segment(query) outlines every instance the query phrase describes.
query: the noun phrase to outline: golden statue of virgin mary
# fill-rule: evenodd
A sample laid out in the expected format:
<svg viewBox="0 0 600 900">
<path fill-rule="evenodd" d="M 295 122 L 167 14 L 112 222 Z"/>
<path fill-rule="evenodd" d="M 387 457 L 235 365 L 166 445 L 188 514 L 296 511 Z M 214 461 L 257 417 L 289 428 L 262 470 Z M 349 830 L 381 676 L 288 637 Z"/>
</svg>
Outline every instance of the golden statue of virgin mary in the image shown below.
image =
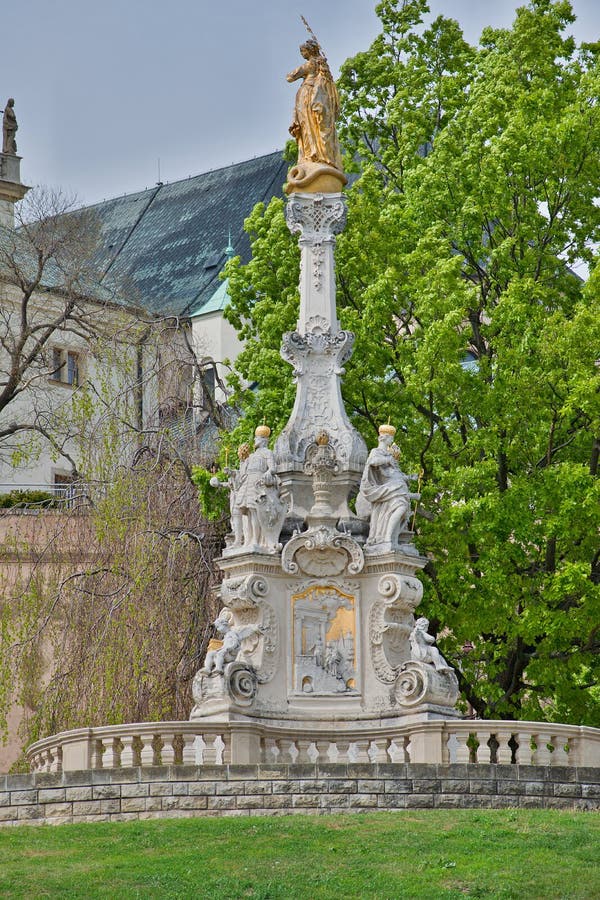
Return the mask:
<svg viewBox="0 0 600 900">
<path fill-rule="evenodd" d="M 343 171 L 341 155 L 336 130 L 336 121 L 339 115 L 339 100 L 336 87 L 327 61 L 317 40 L 313 36 L 299 47 L 305 62 L 287 75 L 287 82 L 293 82 L 302 79 L 295 101 L 294 118 L 289 130 L 298 144 L 298 163 L 290 171 L 286 188 L 287 194 L 294 191 L 313 192 L 338 192 L 347 181 Z"/>
</svg>

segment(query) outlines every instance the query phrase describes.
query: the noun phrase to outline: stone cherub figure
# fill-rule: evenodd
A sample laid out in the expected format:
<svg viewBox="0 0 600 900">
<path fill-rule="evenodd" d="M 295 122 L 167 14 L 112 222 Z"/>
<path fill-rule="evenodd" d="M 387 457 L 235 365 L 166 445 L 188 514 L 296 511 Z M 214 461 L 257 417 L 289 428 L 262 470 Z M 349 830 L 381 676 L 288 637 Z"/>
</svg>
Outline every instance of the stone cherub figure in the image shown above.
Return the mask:
<svg viewBox="0 0 600 900">
<path fill-rule="evenodd" d="M 244 547 L 254 547 L 269 552 L 276 552 L 280 549 L 279 536 L 287 508 L 281 496 L 280 480 L 275 471 L 275 458 L 273 452 L 267 447 L 271 429 L 264 424 L 255 429 L 255 450 L 243 461 L 239 471 L 238 482 L 235 492 L 234 514 L 242 517 Z"/>
<path fill-rule="evenodd" d="M 248 458 L 250 454 L 250 446 L 246 443 L 242 443 L 237 450 L 240 463 L 239 469 L 234 469 L 227 466 L 224 470 L 227 476 L 227 480 L 222 482 L 215 476 L 209 480 L 212 487 L 221 487 L 229 490 L 230 494 L 230 514 L 231 528 L 233 535 L 233 541 L 230 547 L 240 547 L 244 544 L 243 517 L 237 502 L 237 492 L 240 486 L 242 476 L 244 472 L 245 462 Z"/>
<path fill-rule="evenodd" d="M 426 664 L 433 665 L 438 672 L 449 672 L 453 671 L 435 645 L 435 638 L 428 633 L 429 621 L 426 617 L 421 617 L 417 619 L 409 637 L 412 660 Z"/>
<path fill-rule="evenodd" d="M 407 524 L 410 513 L 411 495 L 408 486 L 408 478 L 400 469 L 397 461 L 399 452 L 393 441 L 396 429 L 391 424 L 382 424 L 379 429 L 379 445 L 370 452 L 364 469 L 356 504 L 357 513 L 361 517 L 370 516 L 370 528 L 366 546 L 379 546 L 383 549 L 391 549 L 397 545 L 399 533 Z"/>
<path fill-rule="evenodd" d="M 202 674 L 223 673 L 225 665 L 236 660 L 242 647 L 242 643 L 245 639 L 262 634 L 264 629 L 259 625 L 255 624 L 239 625 L 234 624 L 233 613 L 227 609 L 223 609 L 214 623 L 215 628 L 223 637 L 222 646 L 217 649 L 209 649 L 206 655 L 204 665 L 200 672 Z"/>
<path fill-rule="evenodd" d="M 3 139 L 2 150 L 3 154 L 12 155 L 17 155 L 17 146 L 15 137 L 18 126 L 16 116 L 14 109 L 14 99 L 9 97 L 3 115 Z"/>
</svg>

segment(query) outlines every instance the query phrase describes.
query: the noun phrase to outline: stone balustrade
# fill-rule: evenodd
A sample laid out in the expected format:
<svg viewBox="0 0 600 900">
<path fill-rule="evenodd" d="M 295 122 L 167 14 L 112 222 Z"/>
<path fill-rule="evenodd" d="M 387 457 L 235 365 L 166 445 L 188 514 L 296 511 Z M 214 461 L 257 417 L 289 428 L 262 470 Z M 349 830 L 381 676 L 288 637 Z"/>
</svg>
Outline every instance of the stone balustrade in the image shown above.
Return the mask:
<svg viewBox="0 0 600 900">
<path fill-rule="evenodd" d="M 57 734 L 37 742 L 28 748 L 27 756 L 32 772 L 57 773 L 63 771 L 108 769 L 168 765 L 223 765 L 231 761 L 231 735 L 221 727 L 212 731 L 209 727 L 199 729 L 198 724 L 184 721 L 153 723 L 138 723 L 73 730 Z"/>
<path fill-rule="evenodd" d="M 291 764 L 397 763 L 534 765 L 541 766 L 600 766 L 600 728 L 533 722 L 439 719 L 414 723 L 382 722 L 378 729 L 369 728 L 366 735 L 359 722 L 337 723 L 326 728 L 316 723 L 310 728 L 286 727 L 243 721 L 212 725 L 201 720 L 190 722 L 136 723 L 66 731 L 37 742 L 28 748 L 27 755 L 32 772 L 59 773 L 63 771 L 113 769 L 164 765 Z"/>
</svg>

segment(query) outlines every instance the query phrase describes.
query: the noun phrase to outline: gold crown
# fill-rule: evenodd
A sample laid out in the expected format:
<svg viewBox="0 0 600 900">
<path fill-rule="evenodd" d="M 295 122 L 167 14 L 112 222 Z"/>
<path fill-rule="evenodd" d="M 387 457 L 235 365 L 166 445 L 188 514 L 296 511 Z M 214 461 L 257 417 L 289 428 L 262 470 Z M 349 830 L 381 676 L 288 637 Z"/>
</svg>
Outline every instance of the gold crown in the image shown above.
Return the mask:
<svg viewBox="0 0 600 900">
<path fill-rule="evenodd" d="M 255 430 L 255 437 L 269 437 L 271 433 L 270 427 L 264 424 L 260 424 Z"/>
<path fill-rule="evenodd" d="M 383 424 L 379 426 L 379 434 L 382 435 L 386 434 L 394 436 L 396 432 L 396 428 L 388 422 Z"/>
</svg>

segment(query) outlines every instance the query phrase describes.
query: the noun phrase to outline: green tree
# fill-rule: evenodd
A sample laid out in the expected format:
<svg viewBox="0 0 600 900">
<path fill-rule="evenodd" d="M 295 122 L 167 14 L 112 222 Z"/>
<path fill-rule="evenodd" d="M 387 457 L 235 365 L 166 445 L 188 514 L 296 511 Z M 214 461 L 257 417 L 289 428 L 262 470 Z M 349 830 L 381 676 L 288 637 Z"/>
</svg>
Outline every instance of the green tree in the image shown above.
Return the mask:
<svg viewBox="0 0 600 900">
<path fill-rule="evenodd" d="M 463 697 L 484 717 L 548 718 L 600 724 L 599 375 L 597 360 L 600 341 L 598 242 L 600 235 L 600 70 L 597 44 L 577 47 L 566 31 L 575 18 L 567 1 L 535 0 L 518 10 L 512 29 L 484 31 L 478 48 L 468 46 L 457 23 L 441 17 L 426 26 L 427 5 L 421 0 L 385 0 L 377 6 L 383 29 L 370 48 L 344 63 L 340 81 L 346 165 L 359 173 L 348 192 L 349 218 L 337 248 L 338 304 L 342 325 L 358 335 L 343 387 L 347 408 L 370 444 L 374 442 L 377 424 L 390 415 L 397 428 L 406 471 L 422 470 L 424 478 L 417 541 L 431 559 L 426 571 L 426 608 L 438 628 L 441 649 L 459 671 Z M 285 227 L 280 200 L 248 218 L 254 256 L 248 266 L 230 263 L 231 318 L 248 343 L 238 362 L 237 398 L 247 413 L 237 432 L 244 438 L 264 415 L 277 430 L 287 418 L 293 396 L 289 367 L 277 357 L 282 332 L 293 327 L 297 312 L 297 247 Z M 587 282 L 573 272 L 580 264 L 589 269 Z M 244 380 L 258 383 L 259 391 L 243 390 Z"/>
</svg>

